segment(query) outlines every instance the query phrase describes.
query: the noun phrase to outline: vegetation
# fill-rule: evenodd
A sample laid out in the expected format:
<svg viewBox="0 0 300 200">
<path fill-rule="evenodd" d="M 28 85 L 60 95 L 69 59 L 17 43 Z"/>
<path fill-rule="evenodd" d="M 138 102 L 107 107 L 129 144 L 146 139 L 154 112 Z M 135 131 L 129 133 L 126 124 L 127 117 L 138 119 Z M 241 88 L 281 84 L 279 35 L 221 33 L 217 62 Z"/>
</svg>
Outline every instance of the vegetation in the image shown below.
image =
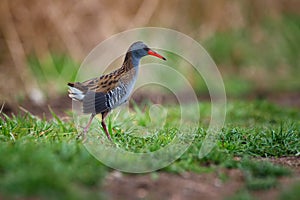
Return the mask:
<svg viewBox="0 0 300 200">
<path fill-rule="evenodd" d="M 107 0 L 99 1 L 32 1 L 14 1 L 3 0 L 1 4 L 0 45 L 1 54 L 0 59 L 0 100 L 5 102 L 9 110 L 16 111 L 18 106 L 30 99 L 35 106 L 62 95 L 66 95 L 66 83 L 75 80 L 80 63 L 92 48 L 110 36 L 133 27 L 163 27 L 173 29 L 189 35 L 200 43 L 212 57 L 222 75 L 229 99 L 251 95 L 260 99 L 252 101 L 235 100 L 228 103 L 226 121 L 216 140 L 216 145 L 206 157 L 199 159 L 199 151 L 207 132 L 211 104 L 207 102 L 199 103 L 201 115 L 200 124 L 192 133 L 195 141 L 177 161 L 160 170 L 170 173 L 183 173 L 189 171 L 196 173 L 205 173 L 216 172 L 225 183 L 228 179 L 221 169 L 237 169 L 243 172 L 244 184 L 237 193 L 228 199 L 255 199 L 252 195 L 253 191 L 270 189 L 278 187 L 280 176 L 292 176 L 292 170 L 266 162 L 258 161 L 263 157 L 300 156 L 300 109 L 281 107 L 262 100 L 269 93 L 298 92 L 300 88 L 299 80 L 300 68 L 300 30 L 299 1 L 284 1 L 280 0 L 266 1 L 178 1 L 171 4 L 168 0 L 150 1 L 111 2 Z M 62 120 L 52 111 L 52 119 L 40 118 L 24 112 L 7 116 L 0 108 L 0 199 L 98 199 L 104 196 L 100 189 L 105 177 L 112 170 L 92 157 L 76 137 L 79 131 L 72 120 Z M 155 134 L 140 138 L 130 132 L 136 127 L 133 121 L 140 126 L 146 127 L 152 124 L 148 103 L 143 111 L 134 105 L 136 115 L 132 116 L 123 116 L 123 120 L 113 121 L 114 114 L 107 118 L 108 128 L 117 147 L 133 152 L 152 152 L 170 143 L 178 131 L 177 122 L 179 107 L 163 105 L 168 109 L 167 125 Z M 168 64 L 184 75 L 190 82 L 198 96 L 207 95 L 207 89 L 203 80 L 189 65 L 187 61 L 178 62 L 177 57 L 170 52 L 165 52 L 168 59 Z M 280 195 L 280 199 L 296 199 L 299 195 L 299 181 Z M 157 171 L 152 177 L 160 176 Z M 71 116 L 70 112 L 66 110 L 66 115 Z"/>
<path fill-rule="evenodd" d="M 0 194 L 6 197 L 41 197 L 47 199 L 65 198 L 70 199 L 87 197 L 95 199 L 101 197 L 99 190 L 105 174 L 111 170 L 103 165 L 89 154 L 80 141 L 76 140 L 77 131 L 72 121 L 61 121 L 53 112 L 53 120 L 40 119 L 28 113 L 9 117 L 2 113 L 3 117 L 0 121 L 0 150 L 1 154 L 0 161 Z M 198 159 L 198 153 L 206 133 L 205 128 L 205 121 L 198 129 L 194 142 L 186 152 L 175 162 L 162 170 L 174 173 L 181 173 L 187 171 L 193 171 L 197 173 L 210 172 L 223 168 L 237 168 L 243 171 L 246 181 L 245 192 L 241 192 L 242 197 L 252 190 L 268 189 L 277 185 L 277 178 L 291 174 L 290 170 L 264 162 L 258 161 L 254 157 L 299 155 L 300 143 L 300 133 L 299 112 L 291 109 L 282 110 L 277 106 L 264 102 L 239 102 L 228 103 L 228 116 L 226 124 L 218 136 L 217 145 L 204 159 Z M 109 119 L 109 125 L 114 133 L 112 137 L 119 147 L 135 152 L 144 151 L 152 151 L 158 148 L 164 143 L 170 142 L 173 137 L 167 137 L 168 133 L 163 131 L 156 135 L 151 136 L 147 140 L 143 139 L 138 143 L 130 134 L 121 134 L 122 127 L 118 123 Z M 201 105 L 202 116 L 209 116 L 209 102 Z M 135 115 L 143 122 L 143 115 Z M 226 176 L 221 179 L 226 181 Z M 178 109 L 173 107 L 169 109 Z"/>
</svg>

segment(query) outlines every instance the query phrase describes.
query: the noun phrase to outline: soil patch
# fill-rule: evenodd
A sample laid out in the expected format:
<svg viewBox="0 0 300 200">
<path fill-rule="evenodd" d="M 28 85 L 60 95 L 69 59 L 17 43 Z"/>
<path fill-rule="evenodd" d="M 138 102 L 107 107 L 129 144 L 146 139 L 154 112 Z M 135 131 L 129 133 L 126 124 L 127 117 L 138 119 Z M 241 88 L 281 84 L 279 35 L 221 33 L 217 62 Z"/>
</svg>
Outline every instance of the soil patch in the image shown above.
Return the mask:
<svg viewBox="0 0 300 200">
<path fill-rule="evenodd" d="M 51 112 L 49 110 L 49 106 L 59 117 L 63 117 L 67 116 L 66 111 L 71 110 L 72 102 L 70 98 L 66 95 L 48 100 L 45 104 L 41 106 L 33 104 L 31 101 L 27 101 L 23 102 L 20 106 L 34 115 L 41 117 L 52 118 Z M 300 93 L 294 93 L 281 93 L 267 94 L 261 98 L 258 94 L 254 95 L 250 95 L 244 99 L 252 100 L 259 99 L 265 99 L 276 104 L 281 106 L 286 107 L 300 108 Z M 152 102 L 156 104 L 175 104 L 179 102 L 175 99 L 177 98 L 172 95 L 158 95 L 143 93 L 139 93 L 137 94 L 133 94 L 132 98 L 136 103 L 141 104 L 148 101 Z M 20 113 L 21 109 L 16 106 L 11 106 L 6 103 L 3 109 L 3 113 L 10 115 L 12 113 L 17 114 L 15 113 Z M 199 101 L 211 101 L 208 95 L 202 95 L 204 96 L 198 97 Z M 190 99 L 186 99 L 187 103 Z"/>
<path fill-rule="evenodd" d="M 121 199 L 125 200 L 140 199 L 191 199 L 189 200 L 198 199 L 224 199 L 224 196 L 229 196 L 234 194 L 237 190 L 243 186 L 243 176 L 239 170 L 226 170 L 225 174 L 229 177 L 228 181 L 222 182 L 215 173 L 202 174 L 186 173 L 180 175 L 162 172 L 151 174 L 138 175 L 124 174 L 117 171 L 114 171 L 108 175 L 104 183 L 103 190 L 105 191 L 107 199 Z"/>
<path fill-rule="evenodd" d="M 12 112 L 14 114 L 22 114 L 26 112 L 29 112 L 34 115 L 43 118 L 41 117 L 46 117 L 46 119 L 51 119 L 52 115 L 49 108 L 51 108 L 57 116 L 62 117 L 66 117 L 67 115 L 67 111 L 70 111 L 72 106 L 72 102 L 70 98 L 67 96 L 61 96 L 47 101 L 44 105 L 37 105 L 32 102 L 28 100 L 24 102 L 19 106 L 12 106 L 8 104 L 4 104 L 3 110 L 3 114 L 4 113 L 10 116 L 11 116 Z"/>
<path fill-rule="evenodd" d="M 152 200 L 153 199 L 171 199 L 177 200 L 190 199 L 188 200 L 209 199 L 218 200 L 235 195 L 239 191 L 245 189 L 244 177 L 241 171 L 237 169 L 222 169 L 221 173 L 227 177 L 225 181 L 222 181 L 219 177 L 217 173 L 213 173 L 197 174 L 189 172 L 182 174 L 176 174 L 161 172 L 140 175 L 126 174 L 116 171 L 111 172 L 106 178 L 103 185 L 102 190 L 105 194 L 105 199 L 121 199 L 125 200 L 146 199 Z M 262 190 L 252 191 L 251 194 L 257 199 L 277 199 L 281 192 L 289 188 L 296 181 L 300 181 L 299 175 L 298 177 L 284 177 L 279 179 L 279 185 L 268 190 Z"/>
<path fill-rule="evenodd" d="M 264 158 L 260 158 L 260 160 L 262 160 L 274 163 L 274 164 L 284 166 L 289 168 L 295 172 L 299 177 L 300 173 L 300 156 L 290 156 L 286 157 L 274 157 Z"/>
</svg>

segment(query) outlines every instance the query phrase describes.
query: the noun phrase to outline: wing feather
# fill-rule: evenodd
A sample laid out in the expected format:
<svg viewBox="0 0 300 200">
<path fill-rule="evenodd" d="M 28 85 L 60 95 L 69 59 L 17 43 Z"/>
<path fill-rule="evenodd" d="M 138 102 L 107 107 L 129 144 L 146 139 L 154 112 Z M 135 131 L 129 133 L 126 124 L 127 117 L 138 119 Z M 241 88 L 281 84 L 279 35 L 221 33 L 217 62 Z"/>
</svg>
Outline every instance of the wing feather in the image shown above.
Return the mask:
<svg viewBox="0 0 300 200">
<path fill-rule="evenodd" d="M 108 101 L 107 99 L 107 95 L 104 93 L 100 92 L 88 91 L 85 96 L 85 97 L 82 102 L 83 102 L 82 107 L 83 105 L 83 113 L 96 113 L 96 114 L 104 112 L 110 110 L 110 106 Z"/>
</svg>

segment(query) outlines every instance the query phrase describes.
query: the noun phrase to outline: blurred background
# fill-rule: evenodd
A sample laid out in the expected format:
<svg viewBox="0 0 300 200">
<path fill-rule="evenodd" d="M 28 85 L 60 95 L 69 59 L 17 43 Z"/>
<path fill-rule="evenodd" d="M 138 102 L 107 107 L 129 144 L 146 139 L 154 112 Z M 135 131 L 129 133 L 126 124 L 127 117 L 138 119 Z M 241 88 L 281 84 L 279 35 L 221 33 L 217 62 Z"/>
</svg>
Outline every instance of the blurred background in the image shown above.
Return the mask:
<svg viewBox="0 0 300 200">
<path fill-rule="evenodd" d="M 224 0 L 187 0 L 183 1 L 177 0 L 136 0 L 128 1 L 90 0 L 80 1 L 70 0 L 66 1 L 38 0 L 17 1 L 1 0 L 0 5 L 0 98 L 1 104 L 5 102 L 7 111 L 14 111 L 17 106 L 26 104 L 30 107 L 47 105 L 50 101 L 60 105 L 68 104 L 67 99 L 66 82 L 74 80 L 78 68 L 83 59 L 97 44 L 115 34 L 132 28 L 148 26 L 164 27 L 174 29 L 188 35 L 198 41 L 208 52 L 212 56 L 223 76 L 227 94 L 229 98 L 264 98 L 273 100 L 286 105 L 300 106 L 300 9 L 300 0 L 294 0 L 234 0 L 230 1 Z M 199 83 L 195 80 L 194 86 L 199 96 L 208 94 L 204 86 L 198 87 Z"/>
</svg>

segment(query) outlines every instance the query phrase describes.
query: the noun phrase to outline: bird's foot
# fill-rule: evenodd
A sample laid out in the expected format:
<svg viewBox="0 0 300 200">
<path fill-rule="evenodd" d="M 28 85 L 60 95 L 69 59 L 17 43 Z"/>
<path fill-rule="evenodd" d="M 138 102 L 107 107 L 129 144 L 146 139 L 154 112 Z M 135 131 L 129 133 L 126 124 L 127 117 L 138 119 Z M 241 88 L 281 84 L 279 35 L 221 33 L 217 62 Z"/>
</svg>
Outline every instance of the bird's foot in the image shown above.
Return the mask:
<svg viewBox="0 0 300 200">
<path fill-rule="evenodd" d="M 76 138 L 78 141 L 81 137 L 82 138 L 82 142 L 85 142 L 86 140 L 86 135 L 87 131 L 85 127 L 83 131 L 84 132 L 79 133 Z"/>
</svg>

